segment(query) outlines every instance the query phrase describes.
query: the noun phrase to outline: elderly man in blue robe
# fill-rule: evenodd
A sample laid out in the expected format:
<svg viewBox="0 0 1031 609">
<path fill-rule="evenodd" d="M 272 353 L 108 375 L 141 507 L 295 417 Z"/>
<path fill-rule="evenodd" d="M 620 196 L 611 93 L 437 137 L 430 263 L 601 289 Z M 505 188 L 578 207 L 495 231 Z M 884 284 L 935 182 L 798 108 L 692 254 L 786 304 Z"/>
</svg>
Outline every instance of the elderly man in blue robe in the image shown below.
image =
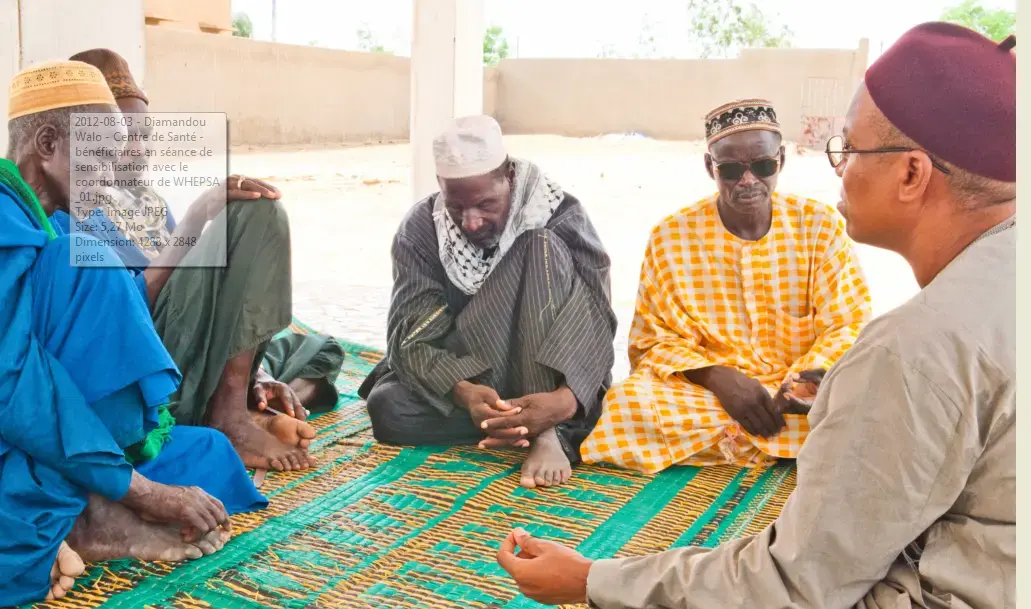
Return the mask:
<svg viewBox="0 0 1031 609">
<path fill-rule="evenodd" d="M 71 112 L 118 112 L 101 72 L 81 62 L 59 62 L 30 68 L 16 76 L 10 87 L 9 125 L 31 123 L 32 141 L 12 141 L 12 148 L 31 145 L 38 152 L 19 165 L 0 158 L 0 306 L 0 461 L 0 607 L 65 596 L 87 562 L 124 558 L 176 562 L 218 552 L 230 537 L 229 515 L 266 506 L 225 436 L 208 428 L 176 427 L 166 405 L 182 378 L 153 327 L 146 301 L 127 274 L 118 270 L 76 267 L 71 264 L 72 247 L 103 249 L 99 243 L 81 235 L 57 237 L 37 197 L 68 198 L 70 145 L 67 126 Z"/>
</svg>

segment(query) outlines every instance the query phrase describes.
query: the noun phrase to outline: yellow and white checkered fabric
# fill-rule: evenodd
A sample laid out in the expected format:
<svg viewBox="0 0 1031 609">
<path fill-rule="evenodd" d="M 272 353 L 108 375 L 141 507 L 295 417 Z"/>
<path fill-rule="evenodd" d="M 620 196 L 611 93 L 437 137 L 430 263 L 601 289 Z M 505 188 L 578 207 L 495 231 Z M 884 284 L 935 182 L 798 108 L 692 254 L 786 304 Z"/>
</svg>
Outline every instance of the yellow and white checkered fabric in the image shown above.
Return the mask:
<svg viewBox="0 0 1031 609">
<path fill-rule="evenodd" d="M 774 394 L 788 374 L 814 368 L 828 368 L 850 348 L 872 315 L 869 289 L 841 217 L 832 208 L 814 200 L 774 193 L 772 227 L 762 241 L 744 241 L 725 230 L 717 212 L 717 196 L 709 197 L 665 219 L 653 230 L 643 262 L 635 317 L 630 331 L 629 354 L 634 373 L 624 382 L 614 385 L 605 398 L 601 419 L 580 450 L 586 463 L 604 462 L 653 474 L 675 464 L 704 465 L 730 463 L 742 466 L 759 465 L 772 457 L 795 458 L 810 429 L 806 416 L 787 415 L 787 427 L 774 438 L 765 439 L 748 434 L 728 416 L 712 393 L 687 381 L 680 372 L 716 365 L 732 367 L 760 381 Z"/>
</svg>

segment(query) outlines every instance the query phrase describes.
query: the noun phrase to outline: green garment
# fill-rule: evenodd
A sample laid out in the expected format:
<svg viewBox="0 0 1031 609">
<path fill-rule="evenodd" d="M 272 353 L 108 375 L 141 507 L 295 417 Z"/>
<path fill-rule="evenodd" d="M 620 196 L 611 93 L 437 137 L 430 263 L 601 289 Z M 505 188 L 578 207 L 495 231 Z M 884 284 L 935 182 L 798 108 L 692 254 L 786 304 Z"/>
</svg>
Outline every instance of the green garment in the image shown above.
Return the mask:
<svg viewBox="0 0 1031 609">
<path fill-rule="evenodd" d="M 127 463 L 134 465 L 152 460 L 158 456 L 163 448 L 171 440 L 171 432 L 176 423 L 167 406 L 159 406 L 159 422 L 157 427 L 149 432 L 143 440 L 126 448 L 124 452 Z"/>
<path fill-rule="evenodd" d="M 186 255 L 159 294 L 152 311 L 155 327 L 183 376 L 179 391 L 171 400 L 170 411 L 179 424 L 204 425 L 209 400 L 214 395 L 227 361 L 243 352 L 253 350 L 252 378 L 264 356 L 266 346 L 273 337 L 289 325 L 292 315 L 290 236 L 286 211 L 278 201 L 260 199 L 251 201 L 231 202 L 224 211 L 210 223 L 193 249 Z M 200 267 L 200 263 L 215 260 L 220 248 L 224 248 L 226 265 L 222 267 Z"/>
<path fill-rule="evenodd" d="M 308 411 L 315 413 L 327 412 L 335 407 L 339 396 L 334 384 L 344 362 L 345 351 L 338 341 L 327 335 L 311 334 L 290 334 L 272 340 L 268 345 L 261 365 L 267 373 L 278 381 L 288 384 L 296 379 L 306 379 L 314 381 L 319 385 L 318 397 L 315 402 L 307 406 Z"/>
</svg>

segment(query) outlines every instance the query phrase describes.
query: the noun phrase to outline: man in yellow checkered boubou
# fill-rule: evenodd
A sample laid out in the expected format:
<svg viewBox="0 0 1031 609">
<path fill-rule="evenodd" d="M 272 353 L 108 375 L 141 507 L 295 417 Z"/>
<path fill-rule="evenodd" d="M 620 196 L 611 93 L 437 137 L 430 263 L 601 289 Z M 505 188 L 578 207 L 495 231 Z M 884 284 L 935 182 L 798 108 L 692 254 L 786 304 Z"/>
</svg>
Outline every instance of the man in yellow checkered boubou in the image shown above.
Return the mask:
<svg viewBox="0 0 1031 609">
<path fill-rule="evenodd" d="M 601 421 L 580 448 L 584 461 L 609 463 L 651 473 L 679 464 L 756 466 L 775 458 L 795 458 L 809 431 L 806 414 L 825 371 L 851 347 L 872 313 L 866 281 L 840 215 L 830 206 L 808 198 L 778 194 L 775 189 L 786 156 L 775 111 L 767 101 L 752 99 L 722 105 L 705 117 L 708 151 L 704 159 L 707 171 L 716 182 L 718 192 L 669 216 L 652 230 L 643 263 L 636 309 L 628 343 L 633 374 L 606 394 Z"/>
</svg>

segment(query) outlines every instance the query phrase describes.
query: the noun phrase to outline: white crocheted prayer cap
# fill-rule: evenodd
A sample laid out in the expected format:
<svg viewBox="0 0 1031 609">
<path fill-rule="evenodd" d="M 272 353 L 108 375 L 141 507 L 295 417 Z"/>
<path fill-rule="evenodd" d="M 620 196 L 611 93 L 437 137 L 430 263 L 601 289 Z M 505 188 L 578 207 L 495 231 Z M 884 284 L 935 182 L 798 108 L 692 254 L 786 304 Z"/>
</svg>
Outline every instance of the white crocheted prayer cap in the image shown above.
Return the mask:
<svg viewBox="0 0 1031 609">
<path fill-rule="evenodd" d="M 484 115 L 475 115 L 453 119 L 447 129 L 434 139 L 433 146 L 437 176 L 444 179 L 459 179 L 487 174 L 501 166 L 507 157 L 500 126 L 492 117 Z"/>
</svg>

